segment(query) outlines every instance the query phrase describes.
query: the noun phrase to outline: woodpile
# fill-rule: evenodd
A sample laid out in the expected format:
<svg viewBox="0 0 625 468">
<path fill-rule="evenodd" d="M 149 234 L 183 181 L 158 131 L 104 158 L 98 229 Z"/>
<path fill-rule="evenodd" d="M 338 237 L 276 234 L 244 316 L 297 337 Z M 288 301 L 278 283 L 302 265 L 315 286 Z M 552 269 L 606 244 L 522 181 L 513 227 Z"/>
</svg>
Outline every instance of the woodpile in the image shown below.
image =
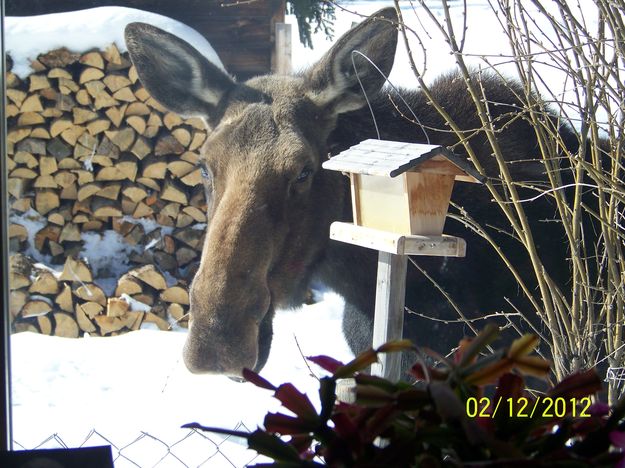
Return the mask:
<svg viewBox="0 0 625 468">
<path fill-rule="evenodd" d="M 62 273 L 57 273 L 39 264 L 34 264 L 30 258 L 21 254 L 12 254 L 10 261 L 10 312 L 15 332 L 32 331 L 64 337 L 78 337 L 85 334 L 108 336 L 139 329 L 143 323 L 152 323 L 161 330 L 169 330 L 172 323 L 186 324 L 185 317 L 189 302 L 188 292 L 184 282 L 168 287 L 164 276 L 153 264 L 134 268 L 119 279 L 113 296 L 107 297 L 102 289 L 93 282 L 93 276 L 89 267 L 83 260 L 67 257 Z"/>
<path fill-rule="evenodd" d="M 15 331 L 31 330 L 63 336 L 79 336 L 85 333 L 107 335 L 138 329 L 144 322 L 165 330 L 174 322 L 184 323 L 188 305 L 187 286 L 199 260 L 204 238 L 206 205 L 198 161 L 200 148 L 206 138 L 203 122 L 196 118 L 185 119 L 162 108 L 141 85 L 127 56 L 112 45 L 105 50 L 76 54 L 62 48 L 40 56 L 32 64 L 33 73 L 23 80 L 10 71 L 6 73 L 8 130 L 8 188 L 12 221 L 9 231 L 11 252 L 22 252 L 30 248 L 63 270 L 58 274 L 36 265 L 23 255 L 13 255 L 11 263 L 11 314 Z M 84 233 L 103 233 L 110 230 L 116 232 L 129 245 L 138 247 L 130 257 L 130 270 L 118 280 L 115 292 L 108 297 L 98 285 L 91 268 L 78 254 L 84 249 Z M 33 234 L 20 219 L 27 216 L 35 210 L 46 223 Z M 176 280 L 176 285 L 168 285 L 163 272 Z M 158 226 L 146 231 L 145 225 Z"/>
</svg>

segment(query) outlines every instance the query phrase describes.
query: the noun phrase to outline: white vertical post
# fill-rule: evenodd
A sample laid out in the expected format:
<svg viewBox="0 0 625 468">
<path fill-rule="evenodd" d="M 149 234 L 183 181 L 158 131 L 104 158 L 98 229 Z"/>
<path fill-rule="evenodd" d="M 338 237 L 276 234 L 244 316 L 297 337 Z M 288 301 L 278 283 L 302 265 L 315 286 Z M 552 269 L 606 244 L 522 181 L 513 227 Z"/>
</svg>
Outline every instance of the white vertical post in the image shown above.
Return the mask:
<svg viewBox="0 0 625 468">
<path fill-rule="evenodd" d="M 407 257 L 403 255 L 397 255 L 386 252 L 380 250 L 378 260 L 378 267 L 373 337 L 373 348 L 377 347 L 388 341 L 402 338 L 403 330 L 405 295 L 405 287 L 407 264 Z M 400 380 L 401 364 L 401 353 L 386 353 L 379 356 L 380 363 L 373 364 L 371 368 L 372 374 L 383 377 L 392 381 Z"/>
<path fill-rule="evenodd" d="M 13 449 L 12 432 L 12 416 L 11 393 L 10 352 L 9 298 L 9 285 L 8 281 L 9 266 L 8 203 L 8 192 L 5 185 L 8 171 L 6 164 L 9 160 L 6 156 L 6 138 L 7 132 L 4 106 L 6 101 L 6 86 L 4 81 L 5 73 L 5 53 L 4 20 L 5 10 L 4 1 L 0 0 L 0 75 L 2 79 L 0 83 L 0 182 L 0 244 L 0 292 L 0 450 L 8 451 Z"/>
<path fill-rule="evenodd" d="M 292 68 L 291 61 L 292 56 L 291 43 L 291 25 L 284 23 L 275 23 L 275 74 L 289 74 Z"/>
</svg>

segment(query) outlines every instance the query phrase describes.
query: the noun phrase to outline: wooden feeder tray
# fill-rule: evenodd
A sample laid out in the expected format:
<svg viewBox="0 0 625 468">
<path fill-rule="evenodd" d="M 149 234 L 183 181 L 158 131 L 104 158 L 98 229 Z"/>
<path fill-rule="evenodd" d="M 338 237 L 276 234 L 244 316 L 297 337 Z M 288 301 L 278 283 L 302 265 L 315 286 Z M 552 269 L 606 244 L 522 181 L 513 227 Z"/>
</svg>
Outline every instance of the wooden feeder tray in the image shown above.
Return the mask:
<svg viewBox="0 0 625 468">
<path fill-rule="evenodd" d="M 355 225 L 351 223 L 333 222 L 330 229 L 330 238 L 336 240 L 376 250 L 398 255 L 442 256 L 449 257 L 464 257 L 466 253 L 466 243 L 464 239 L 458 237 L 446 235 L 436 236 L 404 235 Z"/>
</svg>

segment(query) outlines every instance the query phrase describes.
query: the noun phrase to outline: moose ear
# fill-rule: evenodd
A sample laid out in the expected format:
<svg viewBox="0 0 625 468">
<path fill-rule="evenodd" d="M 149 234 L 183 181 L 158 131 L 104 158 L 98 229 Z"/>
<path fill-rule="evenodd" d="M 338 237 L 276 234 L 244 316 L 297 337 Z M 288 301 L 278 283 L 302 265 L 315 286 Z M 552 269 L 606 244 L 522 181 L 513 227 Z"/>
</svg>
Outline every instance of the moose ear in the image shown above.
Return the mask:
<svg viewBox="0 0 625 468">
<path fill-rule="evenodd" d="M 236 85 L 234 81 L 222 70 L 210 62 L 194 48 L 186 42 L 167 32 L 148 24 L 135 22 L 128 24 L 125 29 L 125 39 L 131 59 L 137 70 L 141 83 L 154 98 L 171 111 L 188 116 L 194 115 L 207 117 L 211 120 L 218 105 L 225 94 Z"/>
<path fill-rule="evenodd" d="M 398 19 L 396 11 L 392 8 L 386 8 L 377 12 L 345 34 L 336 43 L 305 76 L 308 88 L 307 96 L 320 106 L 329 107 L 337 114 L 357 109 L 365 105 L 365 94 L 369 96 L 378 92 L 386 80 L 383 75 L 388 76 L 393 65 L 397 42 L 397 27 Z M 381 74 L 372 64 L 380 69 Z"/>
</svg>

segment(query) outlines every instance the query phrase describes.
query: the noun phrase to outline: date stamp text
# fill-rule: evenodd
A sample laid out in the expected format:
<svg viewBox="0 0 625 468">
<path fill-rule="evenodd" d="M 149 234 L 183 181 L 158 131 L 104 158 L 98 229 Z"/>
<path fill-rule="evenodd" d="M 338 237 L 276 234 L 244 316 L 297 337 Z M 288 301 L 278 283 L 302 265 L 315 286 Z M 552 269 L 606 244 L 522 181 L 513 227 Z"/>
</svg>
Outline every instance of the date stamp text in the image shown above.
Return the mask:
<svg viewBox="0 0 625 468">
<path fill-rule="evenodd" d="M 592 400 L 588 397 L 581 398 L 543 397 L 538 398 L 533 401 L 525 397 L 509 398 L 500 397 L 494 400 L 487 397 L 478 398 L 474 397 L 469 397 L 466 403 L 466 413 L 468 417 L 473 418 L 477 417 L 490 418 L 494 418 L 499 413 L 503 412 L 510 418 L 529 418 L 536 417 L 551 418 L 555 417 L 560 418 L 569 414 L 573 417 L 590 417 L 589 409 Z"/>
</svg>

